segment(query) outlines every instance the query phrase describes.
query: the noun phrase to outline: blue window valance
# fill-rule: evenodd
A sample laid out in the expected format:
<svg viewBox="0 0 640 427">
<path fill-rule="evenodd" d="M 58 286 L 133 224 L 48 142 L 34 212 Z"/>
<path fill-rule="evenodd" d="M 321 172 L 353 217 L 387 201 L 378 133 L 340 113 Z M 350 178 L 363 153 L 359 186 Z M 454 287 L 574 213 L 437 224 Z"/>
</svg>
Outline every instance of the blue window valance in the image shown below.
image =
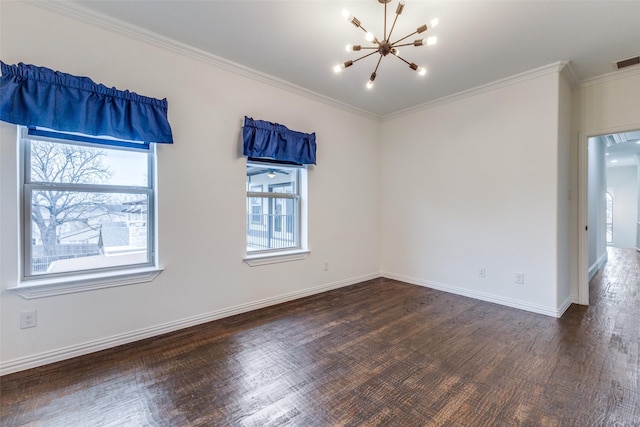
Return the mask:
<svg viewBox="0 0 640 427">
<path fill-rule="evenodd" d="M 291 130 L 284 126 L 279 124 L 260 120 L 255 120 L 245 116 L 243 131 L 243 154 L 248 157 L 259 159 L 268 159 L 299 164 L 316 164 L 316 142 L 315 133 L 309 134 Z"/>
<path fill-rule="evenodd" d="M 10 123 L 27 126 L 31 128 L 43 128 L 60 132 L 71 132 L 94 136 L 106 136 L 123 140 L 159 143 L 173 143 L 172 134 L 167 117 L 168 101 L 142 96 L 130 91 L 123 91 L 97 84 L 87 77 L 79 77 L 42 67 L 20 63 L 16 65 L 8 65 L 0 61 L 2 75 L 0 79 L 0 120 Z M 90 142 L 109 144 L 108 140 L 96 139 Z"/>
</svg>

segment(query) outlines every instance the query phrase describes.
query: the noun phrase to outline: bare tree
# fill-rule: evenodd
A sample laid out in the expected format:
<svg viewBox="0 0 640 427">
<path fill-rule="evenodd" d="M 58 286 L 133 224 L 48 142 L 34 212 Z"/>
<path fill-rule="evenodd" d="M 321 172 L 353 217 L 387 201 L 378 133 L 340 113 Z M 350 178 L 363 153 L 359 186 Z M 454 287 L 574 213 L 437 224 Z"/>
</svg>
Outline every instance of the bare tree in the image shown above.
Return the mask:
<svg viewBox="0 0 640 427">
<path fill-rule="evenodd" d="M 104 151 L 99 149 L 38 141 L 31 144 L 31 181 L 36 182 L 49 182 L 69 184 L 97 184 L 110 178 L 113 173 L 103 163 Z M 42 189 L 32 192 L 32 219 L 38 228 L 43 244 L 45 256 L 56 255 L 58 243 L 58 228 L 64 224 L 76 222 L 88 226 L 89 219 L 106 213 L 108 209 L 104 202 L 104 193 L 97 193 Z"/>
</svg>

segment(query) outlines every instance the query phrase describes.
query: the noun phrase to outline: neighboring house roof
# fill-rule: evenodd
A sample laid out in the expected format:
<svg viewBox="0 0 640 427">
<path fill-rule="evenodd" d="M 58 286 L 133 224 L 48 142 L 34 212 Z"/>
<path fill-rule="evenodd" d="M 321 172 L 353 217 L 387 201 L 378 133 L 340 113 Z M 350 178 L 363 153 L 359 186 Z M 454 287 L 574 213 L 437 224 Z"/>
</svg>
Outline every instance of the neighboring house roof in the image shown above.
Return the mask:
<svg viewBox="0 0 640 427">
<path fill-rule="evenodd" d="M 99 247 L 104 247 L 129 246 L 129 230 L 126 222 L 110 222 L 106 223 L 103 223 L 101 227 L 97 228 L 87 227 L 67 233 L 63 236 L 60 237 L 60 243 L 83 242 L 88 242 L 97 238 Z"/>
<path fill-rule="evenodd" d="M 147 208 L 147 201 L 145 200 L 138 200 L 140 201 L 127 202 L 123 203 L 124 207 L 121 212 L 130 213 L 146 213 L 148 209 Z"/>
</svg>

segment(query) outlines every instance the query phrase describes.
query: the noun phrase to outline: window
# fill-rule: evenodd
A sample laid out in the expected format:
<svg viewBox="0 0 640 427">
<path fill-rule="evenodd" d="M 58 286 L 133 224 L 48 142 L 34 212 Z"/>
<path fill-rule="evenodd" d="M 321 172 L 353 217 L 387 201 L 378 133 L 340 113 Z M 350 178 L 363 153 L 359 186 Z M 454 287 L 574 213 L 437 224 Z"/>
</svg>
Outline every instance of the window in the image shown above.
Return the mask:
<svg viewBox="0 0 640 427">
<path fill-rule="evenodd" d="M 613 197 L 611 193 L 607 192 L 606 193 L 606 245 L 613 245 Z"/>
<path fill-rule="evenodd" d="M 30 135 L 26 128 L 20 128 L 22 178 L 22 275 L 24 280 L 64 277 L 89 273 L 128 270 L 134 267 L 150 267 L 154 265 L 154 148 L 144 147 L 131 149 L 110 145 L 84 143 L 63 139 Z"/>
<path fill-rule="evenodd" d="M 275 163 L 265 163 L 248 160 L 246 168 L 246 189 L 247 193 L 246 210 L 246 222 L 247 254 L 271 253 L 298 249 L 302 249 L 302 203 L 305 192 L 304 177 L 306 169 L 301 167 Z"/>
</svg>

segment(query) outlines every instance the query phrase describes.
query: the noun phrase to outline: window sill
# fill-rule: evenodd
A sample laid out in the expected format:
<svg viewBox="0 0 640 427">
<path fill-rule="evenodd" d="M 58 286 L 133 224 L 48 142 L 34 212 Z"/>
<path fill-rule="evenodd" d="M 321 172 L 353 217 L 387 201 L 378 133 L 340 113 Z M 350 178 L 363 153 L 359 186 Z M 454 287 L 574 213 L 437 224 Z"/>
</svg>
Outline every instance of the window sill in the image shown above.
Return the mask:
<svg viewBox="0 0 640 427">
<path fill-rule="evenodd" d="M 18 286 L 8 289 L 15 292 L 26 299 L 33 299 L 87 291 L 106 288 L 149 282 L 154 280 L 164 269 L 156 267 L 147 267 L 124 271 L 114 272 L 88 274 L 76 276 L 67 276 L 63 278 L 55 278 L 37 279 L 20 282 Z"/>
<path fill-rule="evenodd" d="M 310 250 L 293 250 L 295 251 L 277 252 L 265 254 L 247 255 L 243 261 L 252 267 L 257 266 L 272 264 L 286 262 L 301 260 L 305 259 L 311 252 Z"/>
</svg>

